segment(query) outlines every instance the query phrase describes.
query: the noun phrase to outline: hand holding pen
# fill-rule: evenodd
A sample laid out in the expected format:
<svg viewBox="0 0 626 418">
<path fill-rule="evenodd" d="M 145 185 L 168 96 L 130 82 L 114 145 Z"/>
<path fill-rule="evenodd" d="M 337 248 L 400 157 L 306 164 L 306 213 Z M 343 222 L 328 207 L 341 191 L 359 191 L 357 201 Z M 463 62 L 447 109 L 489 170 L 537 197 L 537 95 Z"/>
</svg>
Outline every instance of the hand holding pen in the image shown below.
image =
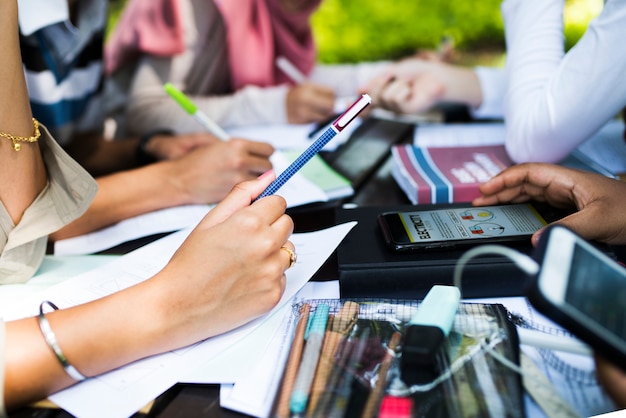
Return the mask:
<svg viewBox="0 0 626 418">
<path fill-rule="evenodd" d="M 276 60 L 276 65 L 281 71 L 290 80 L 292 85 L 287 93 L 286 104 L 287 119 L 288 123 L 299 124 L 317 122 L 327 119 L 329 115 L 334 115 L 335 99 L 335 93 L 331 88 L 318 84 L 309 81 L 307 76 L 285 57 L 279 56 Z"/>
</svg>

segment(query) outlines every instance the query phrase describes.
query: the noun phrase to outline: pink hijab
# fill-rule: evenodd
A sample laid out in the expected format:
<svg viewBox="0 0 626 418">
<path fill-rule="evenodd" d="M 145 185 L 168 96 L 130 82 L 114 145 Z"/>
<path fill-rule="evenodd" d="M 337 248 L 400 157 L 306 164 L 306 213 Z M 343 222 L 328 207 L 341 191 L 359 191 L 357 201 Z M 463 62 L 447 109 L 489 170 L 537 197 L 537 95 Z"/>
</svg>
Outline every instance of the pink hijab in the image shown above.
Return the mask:
<svg viewBox="0 0 626 418">
<path fill-rule="evenodd" d="M 160 56 L 170 56 L 184 52 L 184 44 L 182 24 L 179 12 L 180 8 L 177 0 L 129 0 L 110 38 L 105 45 L 105 72 L 109 75 L 134 60 L 137 56 L 143 53 Z"/>
<path fill-rule="evenodd" d="M 316 61 L 316 51 L 309 20 L 311 15 L 319 6 L 321 0 L 306 0 L 306 6 L 300 11 L 296 13 L 285 11 L 278 0 L 207 0 L 214 1 L 218 7 L 226 25 L 229 62 L 231 70 L 231 79 L 235 90 L 247 85 L 254 85 L 265 87 L 290 82 L 287 76 L 275 66 L 275 58 L 283 55 L 305 74 L 309 75 Z M 171 56 L 184 51 L 184 39 L 178 0 L 130 0 L 111 39 L 107 44 L 105 63 L 107 73 L 112 73 L 142 52 L 159 56 Z"/>
</svg>

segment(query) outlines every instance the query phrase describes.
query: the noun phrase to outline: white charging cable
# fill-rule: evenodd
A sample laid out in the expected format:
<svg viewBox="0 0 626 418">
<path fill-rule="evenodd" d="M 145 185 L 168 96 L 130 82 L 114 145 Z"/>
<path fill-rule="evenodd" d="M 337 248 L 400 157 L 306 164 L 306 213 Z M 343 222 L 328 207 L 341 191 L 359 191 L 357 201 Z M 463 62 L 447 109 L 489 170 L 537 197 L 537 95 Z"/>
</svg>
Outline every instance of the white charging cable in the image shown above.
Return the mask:
<svg viewBox="0 0 626 418">
<path fill-rule="evenodd" d="M 571 406 L 563 400 L 546 377 L 533 365 L 531 360 L 522 352 L 521 356 L 522 368 L 497 351 L 483 340 L 480 345 L 495 359 L 508 368 L 521 375 L 524 380 L 524 387 L 538 403 L 548 416 L 555 416 L 548 412 L 553 410 L 556 404 L 559 409 L 561 417 L 575 417 L 579 414 L 572 410 Z M 456 264 L 452 283 L 461 291 L 462 287 L 462 273 L 465 266 L 472 258 L 487 254 L 498 254 L 506 257 L 515 263 L 515 265 L 529 275 L 534 276 L 539 272 L 540 266 L 536 261 L 527 255 L 508 247 L 497 245 L 484 245 L 470 249 L 461 256 Z M 561 340 L 558 346 L 549 347 L 588 356 L 591 351 L 585 344 L 570 341 L 566 344 Z M 537 339 L 536 335 L 524 332 L 518 333 L 520 343 L 534 345 L 539 347 L 548 348 L 546 338 Z M 545 392 L 549 392 L 550 397 L 546 397 Z M 537 392 L 545 395 L 538 396 Z M 542 343 L 537 344 L 538 340 Z"/>
<path fill-rule="evenodd" d="M 515 263 L 520 269 L 530 275 L 534 275 L 538 273 L 540 265 L 529 256 L 508 247 L 492 244 L 494 245 L 485 245 L 474 247 L 463 254 L 459 259 L 455 267 L 453 279 L 453 284 L 462 292 L 462 286 L 461 282 L 463 269 L 470 260 L 476 257 L 487 254 L 497 254 L 505 256 Z"/>
</svg>

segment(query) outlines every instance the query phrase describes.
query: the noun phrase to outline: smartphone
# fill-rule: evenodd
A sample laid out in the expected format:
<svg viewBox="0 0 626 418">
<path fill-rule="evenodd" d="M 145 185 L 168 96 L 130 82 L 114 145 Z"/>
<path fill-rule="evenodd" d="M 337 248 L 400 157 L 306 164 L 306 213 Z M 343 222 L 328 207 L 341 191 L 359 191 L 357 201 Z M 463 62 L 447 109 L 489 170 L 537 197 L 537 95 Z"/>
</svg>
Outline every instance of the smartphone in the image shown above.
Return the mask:
<svg viewBox="0 0 626 418">
<path fill-rule="evenodd" d="M 540 228 L 548 223 L 532 204 L 512 204 L 499 206 L 434 208 L 430 210 L 409 211 L 401 212 L 385 212 L 378 216 L 379 225 L 387 244 L 395 251 L 418 251 L 456 248 L 488 243 L 498 243 L 520 241 L 529 241 L 531 235 Z"/>
<path fill-rule="evenodd" d="M 532 280 L 528 294 L 528 299 L 539 311 L 577 336 L 608 360 L 626 370 L 626 269 L 595 246 L 565 227 L 555 225 L 547 229 L 542 235 L 537 249 L 540 266 L 539 273 Z"/>
</svg>

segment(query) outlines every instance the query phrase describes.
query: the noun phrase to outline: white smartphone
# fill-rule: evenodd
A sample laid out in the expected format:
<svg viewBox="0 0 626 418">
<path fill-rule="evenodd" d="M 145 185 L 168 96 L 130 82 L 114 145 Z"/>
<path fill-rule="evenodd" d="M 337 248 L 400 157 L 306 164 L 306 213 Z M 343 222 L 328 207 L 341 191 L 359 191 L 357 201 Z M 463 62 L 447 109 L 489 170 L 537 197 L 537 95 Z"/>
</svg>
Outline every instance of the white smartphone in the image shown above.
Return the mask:
<svg viewBox="0 0 626 418">
<path fill-rule="evenodd" d="M 599 249 L 570 230 L 561 226 L 552 226 L 543 233 L 538 248 L 540 271 L 532 282 L 528 297 L 530 301 L 538 310 L 576 335 L 609 361 L 626 369 L 626 269 Z"/>
<path fill-rule="evenodd" d="M 395 251 L 417 251 L 458 248 L 474 245 L 498 242 L 530 241 L 531 234 L 548 223 L 532 204 L 512 204 L 508 205 L 477 207 L 468 206 L 458 207 L 452 207 L 443 209 L 435 207 L 423 210 L 400 212 L 387 212 L 379 215 L 378 220 L 383 235 L 388 245 Z"/>
</svg>

